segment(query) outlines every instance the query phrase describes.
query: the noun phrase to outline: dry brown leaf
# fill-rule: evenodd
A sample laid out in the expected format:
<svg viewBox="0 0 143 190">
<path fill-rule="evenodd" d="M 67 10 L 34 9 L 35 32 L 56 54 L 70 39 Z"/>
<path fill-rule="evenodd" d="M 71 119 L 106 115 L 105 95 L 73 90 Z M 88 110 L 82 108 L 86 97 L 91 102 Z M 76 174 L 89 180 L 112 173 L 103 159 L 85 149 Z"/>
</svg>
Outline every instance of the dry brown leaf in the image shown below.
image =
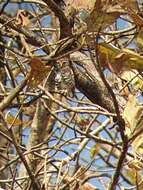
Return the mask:
<svg viewBox="0 0 143 190">
<path fill-rule="evenodd" d="M 134 134 L 135 131 L 141 127 L 142 119 L 141 121 L 142 115 L 143 107 L 139 105 L 135 96 L 131 95 L 130 95 L 127 103 L 123 113 L 123 116 L 127 124 L 126 127 L 126 133 L 128 136 L 129 137 L 133 134 Z"/>
<path fill-rule="evenodd" d="M 137 26 L 142 27 L 143 25 L 143 18 L 137 14 L 134 10 L 130 9 L 129 8 L 128 13 L 129 15 Z"/>
<path fill-rule="evenodd" d="M 123 58 L 125 59 L 124 66 L 126 69 L 135 69 L 139 71 L 143 71 L 143 57 L 141 56 L 137 53 L 132 50 L 125 48 L 121 50 L 121 53 L 123 53 L 125 57 Z"/>
<path fill-rule="evenodd" d="M 117 4 L 111 3 L 109 1 L 99 0 L 97 1 L 96 1 L 95 5 L 92 10 L 89 17 L 88 17 L 86 21 L 87 25 L 89 31 L 97 31 L 105 28 L 114 23 L 117 18 L 122 14 L 124 14 L 125 11 Z"/>
<path fill-rule="evenodd" d="M 23 128 L 29 127 L 31 123 L 31 120 L 27 120 L 23 121 L 18 118 L 16 118 L 12 115 L 10 114 L 6 117 L 6 121 L 8 125 L 17 126 L 21 126 L 21 124 Z"/>
<path fill-rule="evenodd" d="M 143 123 L 143 106 L 139 105 L 135 96 L 131 95 L 130 96 L 123 113 L 123 116 L 126 122 L 126 126 L 125 131 L 128 137 L 130 138 L 136 134 L 138 134 L 137 136 L 131 144 L 131 145 L 135 152 L 137 152 L 141 154 L 143 153 L 143 135 L 141 131 L 142 131 Z M 139 131 L 139 135 L 138 133 Z"/>
<path fill-rule="evenodd" d="M 80 19 L 84 21 L 87 25 L 88 31 L 98 31 L 99 29 L 103 29 L 114 23 L 117 18 L 122 14 L 126 12 L 116 3 L 105 0 L 86 0 L 88 1 L 80 0 L 68 0 L 68 3 L 69 7 L 74 8 L 78 13 Z"/>
<path fill-rule="evenodd" d="M 137 15 L 138 9 L 138 4 L 136 0 L 119 0 L 119 2 L 122 8 L 126 10 L 128 15 L 129 15 L 136 25 L 142 27 L 143 25 L 143 19 L 138 13 Z"/>
<path fill-rule="evenodd" d="M 12 125 L 17 126 L 18 126 L 22 124 L 22 121 L 18 118 L 13 117 L 15 116 L 9 115 L 6 117 L 6 121 L 8 125 L 14 124 Z M 13 122 L 14 122 L 14 123 L 13 124 Z"/>
<path fill-rule="evenodd" d="M 140 71 L 143 71 L 143 57 L 141 56 L 137 53 L 132 50 L 126 48 L 121 50 L 118 49 L 109 44 L 104 43 L 100 43 L 99 45 L 99 49 L 98 50 L 100 63 L 102 67 L 106 67 L 107 68 L 111 71 L 119 75 L 124 71 L 134 70 L 133 69 Z"/>
<path fill-rule="evenodd" d="M 80 188 L 80 189 L 85 190 L 96 190 L 97 188 L 89 183 L 87 183 L 83 184 Z"/>
<path fill-rule="evenodd" d="M 99 12 L 94 9 L 91 13 L 89 17 L 86 20 L 87 25 L 88 29 L 88 31 L 97 31 L 105 28 L 114 23 L 116 19 L 120 16 L 120 13 L 118 12 L 107 13 L 105 12 Z"/>
<path fill-rule="evenodd" d="M 138 4 L 137 0 L 117 0 L 116 2 L 122 6 L 122 7 L 126 8 L 130 8 L 134 10 L 138 10 Z"/>
<path fill-rule="evenodd" d="M 33 116 L 35 112 L 36 106 L 32 104 L 32 105 L 27 106 L 23 106 L 22 110 L 23 114 L 27 115 L 25 116 L 33 117 Z"/>
<path fill-rule="evenodd" d="M 25 10 L 18 10 L 16 17 L 15 24 L 18 25 L 23 26 L 27 26 L 31 23 L 30 22 L 28 15 L 28 12 Z"/>
<path fill-rule="evenodd" d="M 128 163 L 128 167 L 134 169 L 138 171 L 138 170 L 142 170 L 143 169 L 143 165 L 142 162 L 136 159 L 133 160 Z"/>
<path fill-rule="evenodd" d="M 111 72 L 115 72 L 116 74 L 120 74 L 122 70 L 122 63 L 120 64 L 115 64 L 117 65 L 114 64 L 115 60 L 115 58 L 119 53 L 120 52 L 119 49 L 116 49 L 109 44 L 104 43 L 100 43 L 102 44 L 99 44 L 99 48 L 98 50 L 100 63 L 103 68 L 105 68 L 105 67 L 109 69 Z"/>
<path fill-rule="evenodd" d="M 30 75 L 28 82 L 28 86 L 31 87 L 35 87 L 39 84 L 45 79 L 49 72 L 51 67 L 50 66 L 46 66 L 41 60 L 41 59 L 37 57 L 33 57 L 30 61 L 29 63 L 31 70 L 30 68 L 30 72 L 29 77 Z"/>
<path fill-rule="evenodd" d="M 94 7 L 96 0 L 85 0 L 87 1 L 83 0 L 67 0 L 67 4 L 71 6 L 76 9 L 83 9 L 90 10 Z"/>
<path fill-rule="evenodd" d="M 143 71 L 143 57 L 141 56 L 137 53 L 132 50 L 125 48 L 123 49 L 122 49 L 116 57 L 115 57 L 113 62 L 114 66 L 113 65 L 111 65 L 115 68 L 119 66 L 119 64 L 122 68 L 120 69 L 125 70 L 129 70 L 134 69 L 139 71 Z"/>
<path fill-rule="evenodd" d="M 82 117 L 77 115 L 75 118 L 76 123 L 81 127 L 79 128 L 85 129 L 87 129 L 85 128 L 89 125 L 90 121 L 89 118 L 82 118 Z"/>
</svg>

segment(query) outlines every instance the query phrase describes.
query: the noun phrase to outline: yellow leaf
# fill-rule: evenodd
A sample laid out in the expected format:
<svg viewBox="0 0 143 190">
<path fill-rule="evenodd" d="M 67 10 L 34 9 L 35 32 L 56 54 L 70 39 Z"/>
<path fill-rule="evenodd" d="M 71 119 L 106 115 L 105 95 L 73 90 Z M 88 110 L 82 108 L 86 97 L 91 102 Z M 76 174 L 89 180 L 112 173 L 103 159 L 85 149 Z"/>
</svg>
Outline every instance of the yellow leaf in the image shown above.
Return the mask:
<svg viewBox="0 0 143 190">
<path fill-rule="evenodd" d="M 128 137 L 129 136 L 135 132 L 135 130 L 140 129 L 138 128 L 142 127 L 143 122 L 142 117 L 143 107 L 139 105 L 137 101 L 135 96 L 131 95 L 130 95 L 127 103 L 123 113 L 123 116 L 126 122 L 127 122 L 127 126 L 129 129 L 127 133 Z"/>
<path fill-rule="evenodd" d="M 13 75 L 15 79 L 21 72 L 21 71 L 20 67 L 15 68 L 13 71 Z"/>
<path fill-rule="evenodd" d="M 101 66 L 106 67 L 117 74 L 120 74 L 122 71 L 136 69 L 134 70 L 143 71 L 143 57 L 133 51 L 126 48 L 127 49 L 124 49 L 120 50 L 114 47 L 109 44 L 104 43 L 100 43 L 99 46 L 99 57 L 101 65 Z"/>
<path fill-rule="evenodd" d="M 17 126 L 18 126 L 22 124 L 22 121 L 18 118 L 15 119 L 15 117 L 9 114 L 6 118 L 6 121 L 8 125 L 14 124 L 12 125 Z M 13 122 L 14 122 L 14 123 L 13 124 Z"/>
<path fill-rule="evenodd" d="M 135 69 L 139 71 L 142 71 L 143 69 L 143 57 L 133 51 L 126 48 L 127 49 L 122 49 L 121 52 L 124 53 L 124 54 L 126 58 L 124 65 L 125 68 L 130 69 Z"/>
<path fill-rule="evenodd" d="M 125 131 L 128 137 L 130 138 L 134 135 L 137 134 L 137 136 L 133 141 L 131 144 L 131 145 L 135 151 L 141 154 L 143 153 L 143 135 L 140 131 L 139 135 L 138 132 L 142 129 L 143 125 L 143 107 L 139 105 L 137 101 L 135 96 L 131 95 L 130 94 L 129 99 L 124 110 L 123 114 L 124 120 L 125 118 L 126 126 Z"/>
<path fill-rule="evenodd" d="M 104 43 L 100 43 L 99 46 L 99 57 L 101 66 L 104 67 L 108 68 L 109 70 L 116 73 L 120 73 L 120 72 L 122 69 L 122 64 L 114 64 L 115 60 L 115 57 L 119 54 L 120 50 L 116 48 L 115 48 L 109 44 Z"/>
<path fill-rule="evenodd" d="M 129 169 L 126 168 L 124 172 L 124 174 L 131 183 L 132 185 L 136 185 L 136 183 L 140 184 L 141 186 L 143 184 L 142 179 L 143 176 L 138 172 L 140 171 L 137 171 L 133 168 L 127 168 Z M 141 189 L 139 188 L 139 190 L 143 190 Z"/>
<path fill-rule="evenodd" d="M 19 118 L 15 118 L 13 115 L 9 114 L 6 118 L 6 121 L 8 125 L 18 126 L 22 125 L 23 128 L 29 127 L 32 121 L 30 120 L 21 121 Z"/>
<path fill-rule="evenodd" d="M 133 141 L 131 145 L 134 149 L 134 151 L 139 153 L 142 154 L 143 154 L 143 134 L 139 134 L 134 141 Z"/>
<path fill-rule="evenodd" d="M 97 143 L 91 147 L 90 150 L 90 156 L 92 160 L 95 156 L 96 155 L 99 153 L 100 149 L 100 145 L 101 144 Z"/>
</svg>

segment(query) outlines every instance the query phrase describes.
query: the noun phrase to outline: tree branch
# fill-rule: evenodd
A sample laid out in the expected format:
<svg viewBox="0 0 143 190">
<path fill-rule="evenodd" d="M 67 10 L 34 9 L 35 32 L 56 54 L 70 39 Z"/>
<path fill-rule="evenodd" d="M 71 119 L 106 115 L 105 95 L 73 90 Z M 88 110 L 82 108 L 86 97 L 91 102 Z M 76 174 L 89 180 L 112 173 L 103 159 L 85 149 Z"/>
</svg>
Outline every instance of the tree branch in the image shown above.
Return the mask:
<svg viewBox="0 0 143 190">
<path fill-rule="evenodd" d="M 89 78 L 85 73 L 75 66 L 73 64 L 73 68 L 75 79 L 75 83 L 77 88 L 92 102 L 99 105 L 104 108 L 111 112 L 115 113 L 114 105 L 110 95 L 107 89 L 101 80 L 100 81 L 95 78 L 94 81 Z"/>
<path fill-rule="evenodd" d="M 43 0 L 54 13 L 57 18 L 59 19 L 60 25 L 60 39 L 62 39 L 71 35 L 72 34 L 72 30 L 69 22 L 67 17 L 66 17 L 64 13 L 60 8 L 53 0 L 50 0 L 46 1 L 48 0 Z"/>
</svg>

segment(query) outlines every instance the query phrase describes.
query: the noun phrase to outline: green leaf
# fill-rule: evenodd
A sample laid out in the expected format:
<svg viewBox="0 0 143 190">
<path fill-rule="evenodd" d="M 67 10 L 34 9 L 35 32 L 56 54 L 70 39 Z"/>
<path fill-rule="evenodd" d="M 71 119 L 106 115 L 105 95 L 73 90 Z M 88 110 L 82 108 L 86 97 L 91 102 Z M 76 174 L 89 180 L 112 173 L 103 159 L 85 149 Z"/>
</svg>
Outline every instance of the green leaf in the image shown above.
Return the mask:
<svg viewBox="0 0 143 190">
<path fill-rule="evenodd" d="M 142 49 L 143 47 L 143 29 L 142 27 L 139 31 L 139 32 L 136 38 L 136 43 L 138 47 L 138 48 Z"/>
<path fill-rule="evenodd" d="M 95 156 L 96 155 L 99 153 L 100 149 L 100 144 L 97 143 L 91 147 L 90 152 L 90 157 L 92 160 Z"/>
</svg>

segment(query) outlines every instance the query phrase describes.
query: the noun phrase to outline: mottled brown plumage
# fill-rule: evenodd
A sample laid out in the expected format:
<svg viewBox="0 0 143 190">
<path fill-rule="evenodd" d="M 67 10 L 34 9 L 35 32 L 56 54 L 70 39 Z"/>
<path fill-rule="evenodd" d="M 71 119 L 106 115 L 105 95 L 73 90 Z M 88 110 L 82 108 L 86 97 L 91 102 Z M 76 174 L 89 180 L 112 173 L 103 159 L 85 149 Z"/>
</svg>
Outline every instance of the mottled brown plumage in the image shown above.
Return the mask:
<svg viewBox="0 0 143 190">
<path fill-rule="evenodd" d="M 58 91 L 63 94 L 67 96 L 73 97 L 74 93 L 75 85 L 75 81 L 73 72 L 71 66 L 70 68 L 70 64 L 69 61 L 62 59 L 64 60 L 60 60 L 57 65 L 55 79 L 57 91 Z"/>
</svg>

